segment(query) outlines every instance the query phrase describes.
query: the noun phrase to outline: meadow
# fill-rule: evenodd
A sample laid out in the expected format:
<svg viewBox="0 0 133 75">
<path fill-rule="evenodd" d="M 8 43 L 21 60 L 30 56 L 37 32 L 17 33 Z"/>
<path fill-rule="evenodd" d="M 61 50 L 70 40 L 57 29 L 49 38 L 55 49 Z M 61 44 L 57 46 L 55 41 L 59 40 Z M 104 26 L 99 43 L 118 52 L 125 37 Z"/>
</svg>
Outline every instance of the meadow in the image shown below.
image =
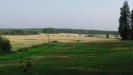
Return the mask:
<svg viewBox="0 0 133 75">
<path fill-rule="evenodd" d="M 4 35 L 4 37 L 5 37 L 11 41 L 11 44 L 13 48 L 12 49 L 13 51 L 17 51 L 17 50 L 22 48 L 29 47 L 40 44 L 45 43 L 49 42 L 48 41 L 48 36 L 47 34 L 41 34 L 39 35 Z M 103 41 L 108 41 L 117 40 L 113 38 L 115 38 L 114 35 L 109 35 L 111 36 L 109 37 L 113 39 L 107 39 L 104 37 L 107 36 L 102 34 L 96 35 L 90 35 L 88 38 L 88 35 L 73 34 L 68 34 L 63 33 L 59 34 L 52 34 L 48 35 L 51 37 L 49 38 L 51 42 L 52 41 L 65 42 L 78 42 L 76 41 L 83 42 L 99 42 L 105 40 Z"/>
<path fill-rule="evenodd" d="M 109 39 L 103 40 L 106 38 L 87 37 L 83 37 L 86 38 L 92 38 L 96 40 L 88 40 L 88 42 L 84 42 L 85 39 L 79 42 L 79 41 L 74 42 L 70 41 L 64 42 L 57 42 L 43 43 L 39 45 L 31 46 L 33 47 L 26 48 L 20 51 L 15 51 L 15 52 L 4 55 L 0 55 L 0 74 L 3 75 L 69 75 L 89 75 L 87 74 L 94 75 L 107 75 L 111 73 L 115 75 L 120 75 L 124 73 L 131 72 L 133 72 L 133 47 L 133 41 L 121 41 L 117 39 Z"/>
</svg>

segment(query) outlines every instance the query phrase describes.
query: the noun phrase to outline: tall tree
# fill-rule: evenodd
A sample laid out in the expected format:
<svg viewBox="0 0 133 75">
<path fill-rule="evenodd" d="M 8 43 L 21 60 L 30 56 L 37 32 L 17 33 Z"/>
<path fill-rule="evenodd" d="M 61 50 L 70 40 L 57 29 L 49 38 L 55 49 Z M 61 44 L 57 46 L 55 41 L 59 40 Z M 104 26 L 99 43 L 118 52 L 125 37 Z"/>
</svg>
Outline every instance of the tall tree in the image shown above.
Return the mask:
<svg viewBox="0 0 133 75">
<path fill-rule="evenodd" d="M 131 38 L 133 41 L 133 11 L 132 9 L 131 16 Z"/>
<path fill-rule="evenodd" d="M 131 38 L 130 33 L 130 11 L 129 6 L 127 1 L 125 1 L 123 7 L 120 9 L 121 11 L 120 15 L 121 14 L 119 21 L 119 30 L 120 36 L 121 36 L 123 40 L 129 40 Z"/>
</svg>

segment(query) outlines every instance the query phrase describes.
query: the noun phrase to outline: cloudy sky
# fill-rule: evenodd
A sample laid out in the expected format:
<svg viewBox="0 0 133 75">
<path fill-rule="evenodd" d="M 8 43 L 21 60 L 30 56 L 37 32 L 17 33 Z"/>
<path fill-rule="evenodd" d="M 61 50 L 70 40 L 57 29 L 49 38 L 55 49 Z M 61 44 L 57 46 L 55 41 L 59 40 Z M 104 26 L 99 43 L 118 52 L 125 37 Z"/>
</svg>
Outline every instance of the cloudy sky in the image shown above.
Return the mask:
<svg viewBox="0 0 133 75">
<path fill-rule="evenodd" d="M 43 28 L 47 27 L 60 28 L 65 28 L 84 29 L 89 29 L 108 30 L 117 30 L 118 28 L 118 21 L 120 10 L 120 8 L 123 4 L 124 0 L 0 0 L 0 28 Z M 132 8 L 133 10 L 133 2 L 132 0 L 128 0 L 129 2 L 130 8 Z"/>
</svg>

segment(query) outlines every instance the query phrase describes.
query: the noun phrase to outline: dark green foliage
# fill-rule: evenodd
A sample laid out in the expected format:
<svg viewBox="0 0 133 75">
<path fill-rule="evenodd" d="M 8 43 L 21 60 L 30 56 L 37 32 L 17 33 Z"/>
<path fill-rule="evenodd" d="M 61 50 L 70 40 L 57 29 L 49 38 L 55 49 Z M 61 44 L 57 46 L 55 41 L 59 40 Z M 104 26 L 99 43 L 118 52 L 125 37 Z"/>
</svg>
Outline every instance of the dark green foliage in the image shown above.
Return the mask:
<svg viewBox="0 0 133 75">
<path fill-rule="evenodd" d="M 56 40 L 50 42 L 54 43 L 58 43 L 58 41 Z"/>
<path fill-rule="evenodd" d="M 5 53 L 10 52 L 11 48 L 10 41 L 7 39 L 1 36 L 0 37 L 0 53 Z"/>
<path fill-rule="evenodd" d="M 106 38 L 109 38 L 109 34 L 106 34 Z"/>
<path fill-rule="evenodd" d="M 81 34 L 107 34 L 105 33 L 114 34 L 118 34 L 118 32 L 116 31 L 105 31 L 95 30 L 91 30 L 77 29 L 64 29 L 50 28 L 47 28 L 43 29 L 43 32 L 46 33 L 54 34 L 61 33 L 68 33 Z"/>
<path fill-rule="evenodd" d="M 47 28 L 43 30 L 43 33 L 50 33 L 55 34 L 59 33 L 59 30 L 55 28 Z"/>
<path fill-rule="evenodd" d="M 132 9 L 131 18 L 131 38 L 133 41 L 133 11 Z"/>
<path fill-rule="evenodd" d="M 34 35 L 38 34 L 43 33 L 41 29 L 0 29 L 0 34 L 3 35 Z"/>
<path fill-rule="evenodd" d="M 107 34 L 105 33 L 114 34 L 118 34 L 118 32 L 116 31 L 106 31 L 94 30 L 90 30 L 76 29 L 64 29 L 51 28 L 47 28 L 43 29 L 0 29 L 0 34 L 3 35 L 35 35 L 43 33 L 48 33 L 48 29 L 50 34 L 64 33 L 68 33 L 81 34 Z"/>
<path fill-rule="evenodd" d="M 120 36 L 121 36 L 123 40 L 130 40 L 131 39 L 130 30 L 130 10 L 128 4 L 127 0 L 126 2 L 125 0 L 123 7 L 119 10 L 121 10 L 121 15 L 119 21 L 119 30 Z"/>
</svg>

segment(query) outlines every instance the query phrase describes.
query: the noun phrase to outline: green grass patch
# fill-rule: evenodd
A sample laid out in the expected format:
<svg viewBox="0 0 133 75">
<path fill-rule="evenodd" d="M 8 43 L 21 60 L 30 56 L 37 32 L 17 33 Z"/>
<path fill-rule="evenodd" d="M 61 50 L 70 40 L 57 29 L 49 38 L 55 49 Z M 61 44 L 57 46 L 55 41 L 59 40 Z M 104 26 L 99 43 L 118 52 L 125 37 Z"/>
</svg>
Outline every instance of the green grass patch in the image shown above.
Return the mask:
<svg viewBox="0 0 133 75">
<path fill-rule="evenodd" d="M 0 73 L 6 74 L 9 75 L 9 73 L 12 75 L 18 75 L 16 74 L 23 75 L 23 72 L 21 68 L 19 67 L 23 64 L 19 64 L 19 62 L 24 60 L 28 58 L 30 61 L 32 65 L 32 66 L 26 74 L 30 74 L 37 75 L 41 74 L 52 75 L 57 75 L 61 74 L 64 75 L 68 74 L 77 75 L 82 75 L 80 74 L 88 75 L 89 73 L 98 72 L 114 72 L 120 74 L 118 73 L 125 72 L 133 72 L 133 49 L 132 44 L 133 46 L 133 41 L 125 41 L 121 42 L 113 42 L 85 43 L 54 43 L 44 44 L 37 46 L 29 48 L 26 48 L 27 50 L 22 51 L 10 54 L 2 55 L 0 55 Z"/>
</svg>

